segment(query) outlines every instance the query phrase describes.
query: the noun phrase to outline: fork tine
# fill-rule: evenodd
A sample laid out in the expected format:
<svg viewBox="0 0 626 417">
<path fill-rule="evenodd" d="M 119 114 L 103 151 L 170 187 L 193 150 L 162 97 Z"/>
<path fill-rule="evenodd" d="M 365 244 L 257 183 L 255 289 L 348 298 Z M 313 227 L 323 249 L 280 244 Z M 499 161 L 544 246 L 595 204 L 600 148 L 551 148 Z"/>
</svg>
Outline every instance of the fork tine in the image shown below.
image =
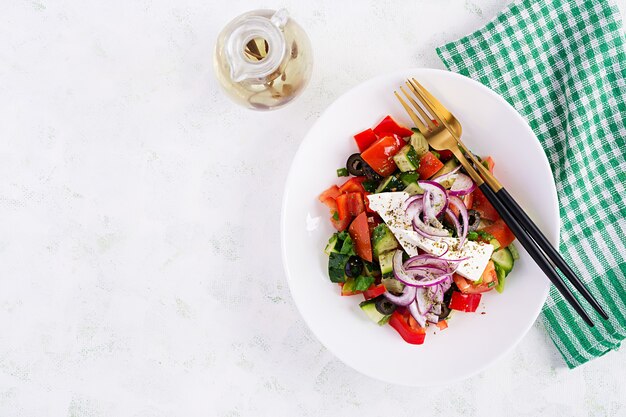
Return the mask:
<svg viewBox="0 0 626 417">
<path fill-rule="evenodd" d="M 429 131 L 424 125 L 418 116 L 413 110 L 402 98 L 395 90 L 394 92 L 395 96 L 400 102 L 420 132 L 424 135 Z M 406 96 L 407 93 L 403 91 Z"/>
<path fill-rule="evenodd" d="M 423 105 L 437 122 L 438 124 L 443 125 L 441 119 L 437 113 L 436 109 L 433 108 L 434 106 L 430 100 L 425 96 L 420 89 L 409 80 L 406 84 L 410 85 L 412 91 L 418 98 Z"/>
<path fill-rule="evenodd" d="M 413 100 L 413 103 L 417 108 L 418 111 L 422 117 L 422 118 L 426 123 L 430 131 L 431 130 L 432 131 L 436 126 L 433 122 L 431 117 L 423 110 L 421 106 L 420 106 L 415 102 Z M 415 86 L 412 85 L 410 80 L 407 80 L 406 84 L 407 86 L 410 90 L 415 92 Z M 430 114 L 431 113 L 433 112 L 427 107 L 426 107 Z M 424 100 L 420 100 L 424 106 Z"/>
<path fill-rule="evenodd" d="M 421 107 L 415 100 L 410 93 L 406 93 L 408 92 L 401 86 L 400 85 L 400 89 L 405 96 L 412 104 L 415 110 L 417 110 L 420 115 L 422 116 L 423 124 L 424 126 L 425 124 L 425 129 L 430 132 L 432 129 L 431 125 L 428 122 L 429 118 L 428 116 Z"/>
<path fill-rule="evenodd" d="M 431 105 L 431 106 L 443 111 L 447 111 L 447 110 L 443 104 L 437 100 L 435 96 L 434 96 L 414 78 L 412 78 L 412 83 L 417 89 L 421 91 L 423 95 L 427 98 Z"/>
</svg>

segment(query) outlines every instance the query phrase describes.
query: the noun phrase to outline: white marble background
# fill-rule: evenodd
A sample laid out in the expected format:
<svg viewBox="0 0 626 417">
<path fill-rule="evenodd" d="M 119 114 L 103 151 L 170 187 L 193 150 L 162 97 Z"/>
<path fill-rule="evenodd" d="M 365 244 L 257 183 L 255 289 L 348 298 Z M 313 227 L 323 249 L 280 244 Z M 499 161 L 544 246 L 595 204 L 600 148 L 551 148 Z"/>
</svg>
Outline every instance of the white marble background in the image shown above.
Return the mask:
<svg viewBox="0 0 626 417">
<path fill-rule="evenodd" d="M 96 1 L 2 0 L 0 4 L 0 417 L 15 416 L 335 416 L 626 416 L 624 350 L 610 354 L 569 372 L 539 323 L 512 353 L 484 373 L 452 386 L 418 390 L 381 383 L 356 373 L 328 353 L 307 329 L 291 301 L 281 264 L 279 246 L 279 211 L 285 175 L 299 142 L 321 111 L 341 93 L 373 76 L 410 65 L 442 68 L 433 47 L 479 27 L 505 6 L 505 0 L 370 0 L 357 2 L 337 1 L 219 1 L 179 0 Z M 311 85 L 298 101 L 281 111 L 259 114 L 236 107 L 219 92 L 212 72 L 211 53 L 217 33 L 231 18 L 248 9 L 286 6 L 308 32 L 315 48 L 316 64 Z"/>
</svg>

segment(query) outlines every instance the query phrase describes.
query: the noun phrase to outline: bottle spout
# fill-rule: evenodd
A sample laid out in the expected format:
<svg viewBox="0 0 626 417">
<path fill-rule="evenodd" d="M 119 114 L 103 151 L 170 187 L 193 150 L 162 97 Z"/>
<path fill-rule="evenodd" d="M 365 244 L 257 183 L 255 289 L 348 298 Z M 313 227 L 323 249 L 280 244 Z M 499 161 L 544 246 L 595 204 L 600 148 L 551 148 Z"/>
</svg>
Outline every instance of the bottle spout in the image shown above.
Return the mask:
<svg viewBox="0 0 626 417">
<path fill-rule="evenodd" d="M 284 8 L 282 8 L 277 11 L 274 14 L 270 19 L 273 24 L 282 31 L 289 19 L 289 15 L 287 10 Z"/>
</svg>

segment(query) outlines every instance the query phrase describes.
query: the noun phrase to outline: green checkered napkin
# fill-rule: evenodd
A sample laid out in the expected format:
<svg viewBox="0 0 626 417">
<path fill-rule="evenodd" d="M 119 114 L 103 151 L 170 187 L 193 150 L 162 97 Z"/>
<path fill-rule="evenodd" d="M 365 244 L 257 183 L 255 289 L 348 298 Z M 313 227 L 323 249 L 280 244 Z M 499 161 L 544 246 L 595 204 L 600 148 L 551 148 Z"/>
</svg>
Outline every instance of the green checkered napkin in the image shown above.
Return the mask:
<svg viewBox="0 0 626 417">
<path fill-rule="evenodd" d="M 481 30 L 436 49 L 448 69 L 475 79 L 499 93 L 524 116 L 540 141 L 550 162 L 555 179 L 560 205 L 562 226 L 560 250 L 567 262 L 580 272 L 580 276 L 610 315 L 610 320 L 604 322 L 580 296 L 581 301 L 596 323 L 595 328 L 588 328 L 555 289 L 551 288 L 549 298 L 543 310 L 543 320 L 552 339 L 570 368 L 575 367 L 618 347 L 626 335 L 626 142 L 626 58 L 623 29 L 618 8 L 610 0 L 517 0 Z"/>
</svg>

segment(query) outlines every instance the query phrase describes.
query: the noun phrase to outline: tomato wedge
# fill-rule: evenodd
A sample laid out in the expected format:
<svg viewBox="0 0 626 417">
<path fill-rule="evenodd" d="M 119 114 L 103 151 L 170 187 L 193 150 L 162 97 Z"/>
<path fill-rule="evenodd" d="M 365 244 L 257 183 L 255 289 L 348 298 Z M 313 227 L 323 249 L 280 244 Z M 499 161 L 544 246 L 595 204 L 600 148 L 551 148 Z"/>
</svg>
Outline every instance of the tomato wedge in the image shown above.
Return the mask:
<svg viewBox="0 0 626 417">
<path fill-rule="evenodd" d="M 322 193 L 321 193 L 319 197 L 319 201 L 323 202 L 327 199 L 330 198 L 334 199 L 340 195 L 341 193 L 336 185 L 333 185 L 330 187 Z"/>
<path fill-rule="evenodd" d="M 486 292 L 492 290 L 497 285 L 498 281 L 497 275 L 493 261 L 490 260 L 487 265 L 481 277 L 480 284 L 477 285 L 463 277 L 457 274 L 453 274 L 453 280 L 461 292 L 467 294 L 474 294 Z"/>
<path fill-rule="evenodd" d="M 369 226 L 367 216 L 365 212 L 361 212 L 352 222 L 349 228 L 350 235 L 355 244 L 355 251 L 357 255 L 371 263 L 372 261 L 372 250 Z"/>
<path fill-rule="evenodd" d="M 445 320 L 441 320 L 436 324 L 439 329 L 441 330 L 445 330 L 448 326 L 447 321 Z"/>
<path fill-rule="evenodd" d="M 483 160 L 487 165 L 488 169 L 492 174 L 495 166 L 495 163 L 491 156 L 489 156 L 483 159 Z"/>
<path fill-rule="evenodd" d="M 383 294 L 386 290 L 385 286 L 383 284 L 379 284 L 377 285 L 373 284 L 367 290 L 363 292 L 363 294 L 366 300 L 368 300 L 379 296 Z"/>
<path fill-rule="evenodd" d="M 390 135 L 396 135 L 403 138 L 406 137 L 410 137 L 413 133 L 411 130 L 401 126 L 390 116 L 388 114 L 372 131 L 379 137 Z"/>
<path fill-rule="evenodd" d="M 420 163 L 418 168 L 419 178 L 423 180 L 427 179 L 431 177 L 443 167 L 443 163 L 430 151 L 423 155 L 420 159 Z"/>
<path fill-rule="evenodd" d="M 513 241 L 515 237 L 513 233 L 502 219 L 498 219 L 492 224 L 482 229 L 483 231 L 488 233 L 498 240 L 502 248 L 510 245 Z"/>
<path fill-rule="evenodd" d="M 406 143 L 395 135 L 383 137 L 370 146 L 366 151 L 362 152 L 361 156 L 364 161 L 379 174 L 383 176 L 387 176 L 391 174 L 395 171 L 396 167 L 393 157 Z"/>
<path fill-rule="evenodd" d="M 477 188 L 472 194 L 473 198 L 472 209 L 476 210 L 480 215 L 482 220 L 483 219 L 494 221 L 500 218 L 499 214 L 496 210 L 487 199 L 484 195 L 481 190 Z"/>
<path fill-rule="evenodd" d="M 355 141 L 360 152 L 364 151 L 378 139 L 378 138 L 372 129 L 366 129 L 365 131 L 361 132 L 354 136 Z"/>
<path fill-rule="evenodd" d="M 389 323 L 400 335 L 407 343 L 414 344 L 423 344 L 426 336 L 426 331 L 424 328 L 417 326 L 410 326 L 408 316 L 411 314 L 406 311 L 402 314 L 398 309 L 392 313 Z"/>
</svg>

